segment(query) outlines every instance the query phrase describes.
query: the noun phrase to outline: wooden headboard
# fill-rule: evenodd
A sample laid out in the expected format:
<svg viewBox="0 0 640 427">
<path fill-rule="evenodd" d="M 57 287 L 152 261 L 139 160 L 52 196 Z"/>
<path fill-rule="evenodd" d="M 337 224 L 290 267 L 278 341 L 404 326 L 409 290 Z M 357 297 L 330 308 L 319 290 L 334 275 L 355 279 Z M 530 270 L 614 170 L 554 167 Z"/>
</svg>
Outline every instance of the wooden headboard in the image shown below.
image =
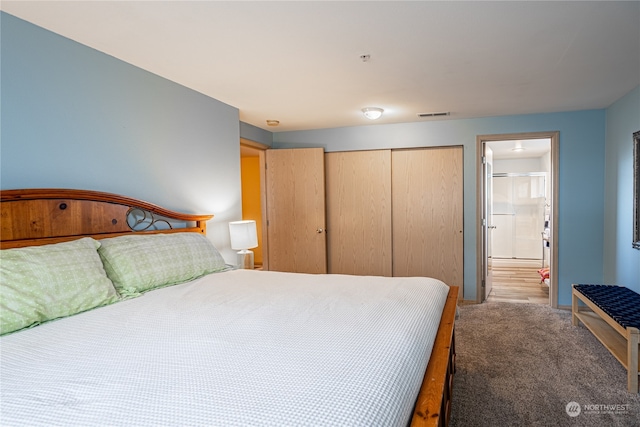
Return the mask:
<svg viewBox="0 0 640 427">
<path fill-rule="evenodd" d="M 195 215 L 180 213 L 168 210 L 147 202 L 109 193 L 84 190 L 62 189 L 21 189 L 0 191 L 0 249 L 57 243 L 76 239 L 82 237 L 92 237 L 98 239 L 134 233 L 145 234 L 180 232 L 193 232 L 206 233 L 206 222 L 214 215 Z"/>
</svg>

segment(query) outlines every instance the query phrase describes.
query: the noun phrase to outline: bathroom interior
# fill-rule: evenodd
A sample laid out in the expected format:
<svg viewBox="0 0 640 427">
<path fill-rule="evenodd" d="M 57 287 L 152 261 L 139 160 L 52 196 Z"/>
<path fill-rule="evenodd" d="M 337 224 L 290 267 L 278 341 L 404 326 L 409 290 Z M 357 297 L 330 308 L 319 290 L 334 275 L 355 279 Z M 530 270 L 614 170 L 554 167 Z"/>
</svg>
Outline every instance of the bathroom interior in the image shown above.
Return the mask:
<svg viewBox="0 0 640 427">
<path fill-rule="evenodd" d="M 549 238 L 551 233 L 550 224 L 551 165 L 550 152 L 550 140 L 539 140 L 509 141 L 493 141 L 488 143 L 493 155 L 490 188 L 491 221 L 490 226 L 489 253 L 492 263 L 493 286 L 488 301 L 549 303 L 549 265 L 550 257 Z"/>
</svg>

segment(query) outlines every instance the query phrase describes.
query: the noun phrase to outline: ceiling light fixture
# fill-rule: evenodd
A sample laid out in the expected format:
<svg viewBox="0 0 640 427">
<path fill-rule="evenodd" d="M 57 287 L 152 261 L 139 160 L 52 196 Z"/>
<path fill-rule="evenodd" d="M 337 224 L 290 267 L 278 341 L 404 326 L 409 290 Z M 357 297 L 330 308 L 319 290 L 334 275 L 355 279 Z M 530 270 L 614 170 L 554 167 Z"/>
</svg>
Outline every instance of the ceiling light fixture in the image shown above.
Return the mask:
<svg viewBox="0 0 640 427">
<path fill-rule="evenodd" d="M 280 122 L 277 120 L 266 120 L 267 125 L 270 126 L 278 126 Z"/>
<path fill-rule="evenodd" d="M 521 141 L 517 141 L 515 143 L 515 147 L 511 149 L 515 152 L 520 152 L 525 150 L 525 149 L 522 145 Z"/>
<path fill-rule="evenodd" d="M 372 107 L 366 107 L 368 108 L 363 108 L 362 111 L 366 118 L 370 119 L 371 120 L 375 120 L 381 117 L 384 111 L 382 108 Z"/>
</svg>

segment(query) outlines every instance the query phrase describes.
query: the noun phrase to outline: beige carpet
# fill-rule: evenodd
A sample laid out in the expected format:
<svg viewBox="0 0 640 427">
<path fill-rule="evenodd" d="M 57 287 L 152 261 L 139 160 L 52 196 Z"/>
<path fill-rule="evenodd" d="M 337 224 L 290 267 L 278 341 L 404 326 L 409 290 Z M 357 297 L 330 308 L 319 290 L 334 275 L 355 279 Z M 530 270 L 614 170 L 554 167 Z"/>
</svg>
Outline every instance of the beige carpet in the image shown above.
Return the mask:
<svg viewBox="0 0 640 427">
<path fill-rule="evenodd" d="M 451 427 L 476 426 L 487 427 L 500 426 L 640 426 L 640 395 L 627 392 L 626 371 L 618 362 L 583 326 L 572 327 L 570 311 L 553 309 L 540 304 L 487 303 L 476 305 L 461 306 L 456 324 L 457 371 L 454 380 Z"/>
</svg>

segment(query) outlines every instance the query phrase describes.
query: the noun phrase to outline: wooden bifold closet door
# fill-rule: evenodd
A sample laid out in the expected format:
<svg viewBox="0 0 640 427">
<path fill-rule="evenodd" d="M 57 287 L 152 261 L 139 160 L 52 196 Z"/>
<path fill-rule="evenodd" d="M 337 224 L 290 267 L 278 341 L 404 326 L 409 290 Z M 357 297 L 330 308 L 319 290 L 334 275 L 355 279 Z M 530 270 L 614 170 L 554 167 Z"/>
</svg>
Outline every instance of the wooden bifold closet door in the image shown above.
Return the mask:
<svg viewBox="0 0 640 427">
<path fill-rule="evenodd" d="M 342 152 L 325 153 L 326 176 L 328 273 L 394 276 L 424 276 L 437 278 L 452 286 L 463 286 L 463 157 L 462 146 L 412 149 Z"/>
<path fill-rule="evenodd" d="M 328 272 L 338 274 L 392 276 L 391 207 L 391 150 L 373 151 L 335 152 L 325 154 L 327 219 Z"/>
<path fill-rule="evenodd" d="M 462 147 L 440 147 L 408 150 L 393 150 L 392 157 L 393 252 L 393 276 L 425 276 L 437 278 L 452 286 L 463 287 L 463 156 Z"/>
</svg>

